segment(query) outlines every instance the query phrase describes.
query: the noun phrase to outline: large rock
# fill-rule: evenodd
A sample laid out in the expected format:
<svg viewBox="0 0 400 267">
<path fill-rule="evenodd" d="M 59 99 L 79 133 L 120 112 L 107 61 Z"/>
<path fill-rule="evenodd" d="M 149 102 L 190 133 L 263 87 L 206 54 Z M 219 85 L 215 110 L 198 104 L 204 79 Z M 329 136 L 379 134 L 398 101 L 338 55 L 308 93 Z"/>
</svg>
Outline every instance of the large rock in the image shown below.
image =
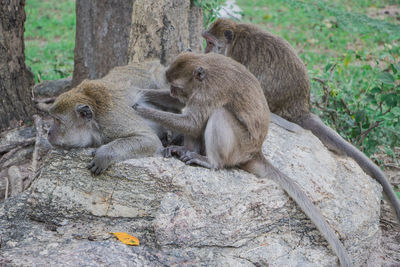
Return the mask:
<svg viewBox="0 0 400 267">
<path fill-rule="evenodd" d="M 116 164 L 102 175 L 94 177 L 85 167 L 90 159 L 90 150 L 55 151 L 48 155 L 40 175 L 28 191 L 17 198 L 8 199 L 0 208 L 0 231 L 1 237 L 0 260 L 11 265 L 124 266 L 229 266 L 336 266 L 339 262 L 327 243 L 310 221 L 282 189 L 269 179 L 260 179 L 239 169 L 223 170 L 211 170 L 199 167 L 186 166 L 177 159 L 151 158 L 135 159 Z M 305 131 L 294 135 L 272 124 L 269 136 L 264 144 L 264 153 L 278 168 L 298 182 L 318 207 L 330 225 L 336 230 L 353 259 L 356 266 L 365 264 L 380 265 L 375 252 L 379 250 L 380 235 L 379 222 L 381 187 L 361 170 L 352 159 L 337 156 L 327 151 L 317 138 Z M 138 237 L 142 244 L 138 247 L 129 247 L 114 240 L 108 232 L 125 231 Z"/>
</svg>

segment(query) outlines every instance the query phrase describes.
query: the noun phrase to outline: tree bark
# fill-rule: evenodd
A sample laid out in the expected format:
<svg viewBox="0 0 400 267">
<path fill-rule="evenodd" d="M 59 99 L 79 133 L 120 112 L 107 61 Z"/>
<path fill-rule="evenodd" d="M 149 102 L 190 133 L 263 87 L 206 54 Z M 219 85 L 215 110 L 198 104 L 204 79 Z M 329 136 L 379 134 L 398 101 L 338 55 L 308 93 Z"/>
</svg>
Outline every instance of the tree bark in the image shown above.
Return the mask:
<svg viewBox="0 0 400 267">
<path fill-rule="evenodd" d="M 76 0 L 76 38 L 74 60 L 74 69 L 72 86 L 75 86 L 85 79 L 96 79 L 105 76 L 109 70 L 116 66 L 126 65 L 128 61 L 127 53 L 128 49 L 133 0 L 111 0 L 107 1 L 91 0 Z"/>
<path fill-rule="evenodd" d="M 193 5 L 191 0 L 111 0 L 107 1 L 91 0 L 76 0 L 77 23 L 73 81 L 71 86 L 75 86 L 85 79 L 97 79 L 105 76 L 112 67 L 129 64 L 127 62 L 141 62 L 148 59 L 158 59 L 163 64 L 168 64 L 180 52 L 190 47 L 195 51 L 200 51 L 202 42 L 201 35 L 203 28 L 203 18 L 201 9 Z"/>
<path fill-rule="evenodd" d="M 34 79 L 33 75 L 25 65 L 24 44 L 24 22 L 26 18 L 24 8 L 25 4 L 25 0 L 1 0 L 0 11 L 0 104 L 0 130 L 10 127 L 14 127 L 21 123 L 30 120 L 34 110 L 30 89 L 34 83 Z"/>
<path fill-rule="evenodd" d="M 191 0 L 162 0 L 156 1 L 140 0 L 136 0 L 134 4 L 132 19 L 132 28 L 130 36 L 129 57 L 129 62 L 140 62 L 147 59 L 160 59 L 161 64 L 168 64 L 181 52 L 190 47 L 194 51 L 201 51 L 202 41 L 201 33 L 203 29 L 203 21 L 202 10 L 194 5 Z"/>
</svg>

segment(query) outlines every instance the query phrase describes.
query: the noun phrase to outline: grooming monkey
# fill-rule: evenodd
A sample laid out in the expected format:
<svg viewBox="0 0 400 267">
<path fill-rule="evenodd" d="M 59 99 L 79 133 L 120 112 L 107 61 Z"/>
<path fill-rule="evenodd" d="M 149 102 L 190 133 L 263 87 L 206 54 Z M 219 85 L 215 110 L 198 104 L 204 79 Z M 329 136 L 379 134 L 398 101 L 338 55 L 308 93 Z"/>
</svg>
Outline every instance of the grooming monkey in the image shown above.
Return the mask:
<svg viewBox="0 0 400 267">
<path fill-rule="evenodd" d="M 130 66 L 115 68 L 103 78 L 98 80 L 86 80 L 76 87 L 60 95 L 51 107 L 49 111 L 54 121 L 48 133 L 48 140 L 53 145 L 67 148 L 78 147 L 97 147 L 93 158 L 88 167 L 95 175 L 104 171 L 110 164 L 130 158 L 152 156 L 162 148 L 159 138 L 147 124 L 144 119 L 137 115 L 131 106 L 140 97 L 139 90 L 134 85 L 146 85 L 150 80 L 144 77 L 142 81 L 138 79 L 132 80 L 132 70 L 138 70 Z"/>
<path fill-rule="evenodd" d="M 196 164 L 208 168 L 220 168 L 237 166 L 262 178 L 271 178 L 281 186 L 296 202 L 317 227 L 337 254 L 343 266 L 351 266 L 352 263 L 345 249 L 331 228 L 308 197 L 296 183 L 273 166 L 264 156 L 261 149 L 268 131 L 270 114 L 267 102 L 258 81 L 244 66 L 225 56 L 214 54 L 183 53 L 179 55 L 167 70 L 166 77 L 170 85 L 170 94 L 185 103 L 185 108 L 182 114 L 170 113 L 149 108 L 137 103 L 133 106 L 141 116 L 161 124 L 170 129 L 191 137 L 195 140 L 204 139 L 204 145 L 205 155 L 201 155 L 184 147 L 174 146 L 169 147 L 164 150 L 165 155 L 177 154 L 186 164 Z"/>
<path fill-rule="evenodd" d="M 234 59 L 248 68 L 257 78 L 260 82 L 271 111 L 279 116 L 273 115 L 273 121 L 289 130 L 296 130 L 295 124 L 286 123 L 278 117 L 280 116 L 309 130 L 321 140 L 327 148 L 339 154 L 345 154 L 353 158 L 367 174 L 374 178 L 380 183 L 393 206 L 400 221 L 400 202 L 383 172 L 364 154 L 323 123 L 320 118 L 310 112 L 310 80 L 305 66 L 289 43 L 281 38 L 250 24 L 238 23 L 232 20 L 219 18 L 202 34 L 207 43 L 205 53 L 213 52 L 225 55 Z"/>
</svg>

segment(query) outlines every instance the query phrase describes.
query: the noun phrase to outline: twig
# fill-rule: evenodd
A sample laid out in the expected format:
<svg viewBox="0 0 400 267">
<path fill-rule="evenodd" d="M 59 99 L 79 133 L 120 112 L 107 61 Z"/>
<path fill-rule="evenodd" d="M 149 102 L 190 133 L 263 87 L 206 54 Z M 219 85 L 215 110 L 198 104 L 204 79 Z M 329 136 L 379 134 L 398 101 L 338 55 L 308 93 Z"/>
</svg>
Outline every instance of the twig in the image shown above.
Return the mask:
<svg viewBox="0 0 400 267">
<path fill-rule="evenodd" d="M 51 105 L 51 103 L 47 104 L 48 103 L 37 103 L 36 106 L 37 109 L 41 111 L 46 112 L 46 113 L 49 112 L 49 109 Z"/>
<path fill-rule="evenodd" d="M 11 150 L 2 156 L 0 160 L 0 167 L 3 164 L 13 156 L 21 147 L 17 147 L 12 149 Z"/>
<path fill-rule="evenodd" d="M 23 178 L 19 169 L 17 166 L 11 166 L 8 170 L 8 174 L 11 186 L 11 196 L 15 196 L 20 193 L 23 192 Z"/>
<path fill-rule="evenodd" d="M 24 147 L 33 144 L 35 141 L 35 137 L 33 137 L 22 141 L 20 141 L 10 144 L 0 146 L 0 153 L 4 153 L 9 151 L 15 148 L 16 147 Z"/>
<path fill-rule="evenodd" d="M 33 116 L 34 120 L 34 124 L 36 129 L 36 138 L 34 150 L 32 156 L 32 161 L 30 169 L 31 169 L 32 173 L 29 175 L 27 184 L 31 184 L 33 180 L 36 176 L 36 174 L 38 167 L 38 152 L 42 135 L 42 120 L 40 116 L 36 115 Z"/>
<path fill-rule="evenodd" d="M 56 97 L 48 97 L 46 98 L 35 98 L 34 101 L 36 103 L 53 103 L 55 101 Z"/>
<path fill-rule="evenodd" d="M 324 90 L 324 96 L 323 94 L 322 100 L 324 103 L 325 108 L 327 106 L 329 91 L 329 87 L 327 85 L 325 80 L 315 77 L 311 78 L 315 81 L 319 82 L 322 86 L 323 92 Z"/>
<path fill-rule="evenodd" d="M 352 116 L 353 115 L 351 111 L 349 109 L 347 105 L 343 99 L 340 99 L 340 100 L 346 111 L 348 115 Z"/>
<path fill-rule="evenodd" d="M 39 167 L 37 171 L 35 172 L 37 173 L 32 173 L 32 176 L 29 176 L 27 180 L 25 181 L 24 186 L 24 191 L 27 188 L 29 188 L 33 181 L 39 176 L 41 169 L 41 167 Z"/>
<path fill-rule="evenodd" d="M 381 121 L 377 121 L 371 125 L 368 129 L 361 133 L 357 139 L 357 146 L 360 146 L 363 141 L 370 132 L 375 128 L 379 126 L 382 121 L 381 119 Z M 382 101 L 377 108 L 372 116 L 371 121 L 374 121 L 374 118 L 378 109 L 380 109 L 382 105 Z M 388 110 L 381 114 L 384 115 L 391 111 L 391 106 Z M 361 124 L 360 126 L 360 133 L 361 131 Z"/>
<path fill-rule="evenodd" d="M 368 129 L 361 133 L 357 142 L 357 146 L 360 146 L 363 141 L 365 138 L 369 133 L 370 132 L 375 128 L 379 126 L 382 121 L 376 121 L 375 123 L 371 125 Z"/>
<path fill-rule="evenodd" d="M 4 177 L 5 181 L 6 181 L 5 194 L 5 199 L 9 198 L 8 197 L 9 185 L 9 181 L 7 177 Z"/>
</svg>

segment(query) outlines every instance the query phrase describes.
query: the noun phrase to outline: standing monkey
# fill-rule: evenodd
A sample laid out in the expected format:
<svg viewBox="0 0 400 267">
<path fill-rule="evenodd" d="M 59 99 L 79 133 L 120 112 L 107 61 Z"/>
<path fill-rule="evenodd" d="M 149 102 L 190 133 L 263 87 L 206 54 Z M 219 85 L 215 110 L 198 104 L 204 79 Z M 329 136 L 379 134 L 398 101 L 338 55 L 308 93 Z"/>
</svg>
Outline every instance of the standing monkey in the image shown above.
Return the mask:
<svg viewBox="0 0 400 267">
<path fill-rule="evenodd" d="M 323 123 L 320 118 L 310 112 L 310 80 L 305 66 L 288 42 L 281 38 L 250 24 L 237 23 L 232 20 L 219 18 L 202 34 L 207 43 L 205 52 L 215 52 L 232 58 L 247 67 L 257 78 L 260 82 L 271 111 L 276 114 L 309 130 L 321 140 L 327 148 L 341 154 L 345 154 L 353 158 L 367 174 L 374 178 L 380 183 L 393 206 L 400 222 L 400 202 L 384 173 L 364 154 Z M 290 130 L 294 126 L 285 126 L 278 121 L 277 122 Z M 274 120 L 279 120 L 279 116 L 273 116 Z"/>
<path fill-rule="evenodd" d="M 133 106 L 141 116 L 154 121 L 170 129 L 195 139 L 203 138 L 205 155 L 201 155 L 184 147 L 172 146 L 164 150 L 165 155 L 178 154 L 182 160 L 188 164 L 196 164 L 208 168 L 220 168 L 237 166 L 262 178 L 271 178 L 281 186 L 297 203 L 316 226 L 337 254 L 342 266 L 351 266 L 352 262 L 342 244 L 321 214 L 297 183 L 292 180 L 277 169 L 265 158 L 261 150 L 268 131 L 270 114 L 267 102 L 257 79 L 242 65 L 227 57 L 215 54 L 184 53 L 179 55 L 166 71 L 166 78 L 170 85 L 170 94 L 186 104 L 182 114 L 169 113 L 153 109 L 137 104 Z"/>
</svg>

